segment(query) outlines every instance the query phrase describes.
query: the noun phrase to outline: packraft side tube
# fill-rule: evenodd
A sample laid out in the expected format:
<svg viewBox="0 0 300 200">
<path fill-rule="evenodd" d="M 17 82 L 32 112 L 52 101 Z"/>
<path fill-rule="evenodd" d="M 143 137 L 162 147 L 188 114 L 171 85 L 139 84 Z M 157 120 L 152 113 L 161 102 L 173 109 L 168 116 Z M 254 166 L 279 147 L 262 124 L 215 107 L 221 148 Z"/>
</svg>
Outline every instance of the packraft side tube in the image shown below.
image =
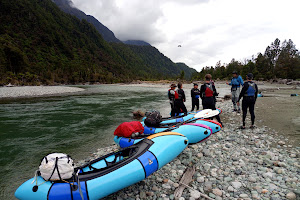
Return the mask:
<svg viewBox="0 0 300 200">
<path fill-rule="evenodd" d="M 140 181 L 144 179 L 171 161 L 181 153 L 189 143 L 186 137 L 178 133 L 172 132 L 167 132 L 151 136 L 132 146 L 117 152 L 108 154 L 92 161 L 76 169 L 80 170 L 78 177 L 80 182 L 81 194 L 80 194 L 77 181 L 72 179 L 64 180 L 67 182 L 50 182 L 50 181 L 43 183 L 45 181 L 42 177 L 38 176 L 37 181 L 39 184 L 38 190 L 34 192 L 33 187 L 37 184 L 32 182 L 33 178 L 27 181 L 20 186 L 15 193 L 15 195 L 18 199 L 27 200 L 81 200 L 82 198 L 86 200 L 97 200 Z"/>
<path fill-rule="evenodd" d="M 222 126 L 220 123 L 213 120 L 203 119 L 201 119 L 196 121 L 193 123 L 202 124 L 208 126 L 212 129 L 212 132 L 213 134 L 221 130 Z"/>
<path fill-rule="evenodd" d="M 170 132 L 176 132 L 181 134 L 187 137 L 189 141 L 190 144 L 200 142 L 209 137 L 213 132 L 213 131 L 209 126 L 195 123 L 196 124 L 188 124 L 182 125 L 175 129 Z M 144 138 L 138 137 L 132 138 L 128 138 L 115 136 L 114 139 L 115 143 L 121 147 L 122 148 L 124 148 L 132 145 L 135 144 L 143 139 Z M 214 125 L 216 124 L 210 123 L 207 124 Z M 160 134 L 158 133 L 157 133 L 153 135 Z"/>
</svg>

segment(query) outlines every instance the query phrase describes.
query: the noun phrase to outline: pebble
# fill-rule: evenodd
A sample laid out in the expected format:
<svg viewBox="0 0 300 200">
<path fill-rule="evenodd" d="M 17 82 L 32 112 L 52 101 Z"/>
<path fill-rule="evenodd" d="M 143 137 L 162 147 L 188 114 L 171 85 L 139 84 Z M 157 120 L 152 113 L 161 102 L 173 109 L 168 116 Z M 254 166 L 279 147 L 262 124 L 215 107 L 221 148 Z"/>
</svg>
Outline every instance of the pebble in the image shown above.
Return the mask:
<svg viewBox="0 0 300 200">
<path fill-rule="evenodd" d="M 248 198 L 248 195 L 246 194 L 240 194 L 239 197 L 242 198 Z"/>
<path fill-rule="evenodd" d="M 235 189 L 231 186 L 230 185 L 227 189 L 228 191 L 233 192 L 234 190 Z"/>
<path fill-rule="evenodd" d="M 242 174 L 242 170 L 241 169 L 237 169 L 237 171 L 236 169 L 234 173 L 237 175 L 241 175 Z"/>
<path fill-rule="evenodd" d="M 200 196 L 201 196 L 199 191 L 195 190 L 193 190 L 190 194 L 190 196 L 196 199 L 200 198 Z"/>
<path fill-rule="evenodd" d="M 201 183 L 205 182 L 203 181 L 205 180 L 203 176 L 201 176 L 197 178 L 197 182 Z"/>
<path fill-rule="evenodd" d="M 296 194 L 292 192 L 289 192 L 286 196 L 287 199 L 292 200 L 296 200 Z"/>
<path fill-rule="evenodd" d="M 233 182 L 231 183 L 232 185 L 235 189 L 239 189 L 242 185 L 242 183 L 238 182 Z"/>
<path fill-rule="evenodd" d="M 211 192 L 212 190 L 212 182 L 205 182 L 204 185 L 204 191 Z"/>
<path fill-rule="evenodd" d="M 217 195 L 215 196 L 220 196 L 221 198 L 222 194 L 222 191 L 219 189 L 214 189 L 212 190 L 213 194 Z"/>
<path fill-rule="evenodd" d="M 262 189 L 261 193 L 263 193 L 264 194 L 270 192 L 266 189 Z"/>
</svg>

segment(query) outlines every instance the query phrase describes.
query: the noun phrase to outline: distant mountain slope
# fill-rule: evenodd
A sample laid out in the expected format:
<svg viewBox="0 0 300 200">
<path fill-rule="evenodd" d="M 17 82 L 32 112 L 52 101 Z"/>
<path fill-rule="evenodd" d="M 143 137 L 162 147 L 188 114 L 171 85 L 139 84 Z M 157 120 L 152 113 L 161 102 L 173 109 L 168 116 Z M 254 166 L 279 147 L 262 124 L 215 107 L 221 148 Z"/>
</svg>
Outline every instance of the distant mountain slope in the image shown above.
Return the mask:
<svg viewBox="0 0 300 200">
<path fill-rule="evenodd" d="M 130 45 L 145 46 L 152 46 L 148 43 L 143 41 L 137 40 L 126 40 L 128 41 L 123 41 L 123 43 Z"/>
<path fill-rule="evenodd" d="M 84 19 L 95 26 L 95 27 L 106 41 L 109 42 L 121 42 L 120 40 L 115 37 L 114 33 L 105 26 L 100 22 L 92 16 L 88 15 L 76 8 L 72 6 L 73 4 L 71 0 L 52 0 L 59 8 L 65 12 L 74 16 L 75 16 L 81 20 Z"/>
<path fill-rule="evenodd" d="M 160 74 L 162 74 L 166 76 L 177 77 L 180 75 L 181 71 L 185 71 L 185 79 L 189 80 L 191 77 L 193 73 L 198 72 L 194 69 L 189 67 L 183 63 L 178 63 L 176 64 L 171 60 L 163 54 L 156 49 L 155 47 L 149 46 L 144 46 L 128 45 L 131 50 L 142 59 L 147 66 L 151 69 L 153 69 L 159 73 Z"/>
</svg>

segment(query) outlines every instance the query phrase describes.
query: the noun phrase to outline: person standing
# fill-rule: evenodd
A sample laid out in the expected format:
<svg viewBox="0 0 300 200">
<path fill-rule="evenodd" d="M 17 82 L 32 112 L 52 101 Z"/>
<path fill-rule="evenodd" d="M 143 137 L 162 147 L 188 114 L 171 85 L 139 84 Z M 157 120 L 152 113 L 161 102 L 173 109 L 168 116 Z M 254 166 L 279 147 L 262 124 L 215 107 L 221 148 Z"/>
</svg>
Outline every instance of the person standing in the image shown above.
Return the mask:
<svg viewBox="0 0 300 200">
<path fill-rule="evenodd" d="M 175 84 L 171 84 L 170 87 L 171 87 L 168 91 L 168 96 L 171 107 L 171 117 L 174 117 L 175 115 L 175 92 L 176 94 L 175 89 L 177 86 Z"/>
<path fill-rule="evenodd" d="M 197 111 L 199 110 L 199 106 L 200 90 L 198 88 L 198 84 L 196 83 L 194 83 L 194 88 L 191 89 L 192 106 L 191 112 L 192 111 L 194 111 L 195 106 Z"/>
<path fill-rule="evenodd" d="M 233 76 L 230 83 L 227 82 L 226 84 L 231 85 L 231 90 L 233 106 L 234 110 L 232 111 L 237 112 L 235 111 L 240 112 L 240 106 L 237 105 L 237 103 L 240 93 L 240 87 L 243 86 L 244 83 L 242 77 L 235 71 L 233 71 L 232 74 Z"/>
<path fill-rule="evenodd" d="M 187 114 L 187 110 L 184 104 L 185 100 L 186 102 L 186 97 L 183 89 L 182 88 L 182 83 L 178 83 L 178 89 L 174 92 L 176 92 L 175 95 L 175 116 L 178 116 L 180 112 L 183 112 L 186 116 Z"/>
<path fill-rule="evenodd" d="M 202 103 L 203 109 L 209 109 L 216 110 L 216 96 L 218 96 L 218 94 L 216 90 L 215 86 L 211 81 L 212 77 L 210 74 L 206 74 L 205 77 L 205 82 L 202 86 L 201 84 L 200 92 L 200 96 L 202 100 Z M 216 118 L 219 123 L 223 126 L 223 125 L 219 116 L 218 114 L 216 117 Z"/>
<path fill-rule="evenodd" d="M 251 117 L 251 124 L 250 128 L 254 128 L 254 121 L 255 119 L 254 108 L 257 97 L 258 92 L 258 88 L 256 84 L 252 81 L 253 77 L 253 75 L 252 73 L 248 73 L 246 77 L 247 81 L 243 86 L 237 102 L 237 103 L 239 107 L 239 102 L 241 98 L 243 98 L 242 103 L 243 119 L 242 117 L 243 123 L 243 124 L 241 127 L 241 129 L 245 129 L 245 121 L 247 113 L 247 109 L 249 108 L 249 110 Z"/>
</svg>

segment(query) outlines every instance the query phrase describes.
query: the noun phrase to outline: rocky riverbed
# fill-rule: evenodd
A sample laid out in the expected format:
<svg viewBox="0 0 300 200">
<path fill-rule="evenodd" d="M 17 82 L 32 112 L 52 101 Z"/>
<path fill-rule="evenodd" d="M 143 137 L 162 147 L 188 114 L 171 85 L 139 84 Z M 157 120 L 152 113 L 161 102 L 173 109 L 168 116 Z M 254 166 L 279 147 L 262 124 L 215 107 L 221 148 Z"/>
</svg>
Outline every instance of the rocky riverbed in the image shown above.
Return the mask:
<svg viewBox="0 0 300 200">
<path fill-rule="evenodd" d="M 0 99 L 3 98 L 14 98 L 27 97 L 46 96 L 61 94 L 72 93 L 84 91 L 84 89 L 76 87 L 58 86 L 24 86 L 22 87 L 0 87 Z"/>
<path fill-rule="evenodd" d="M 175 189 L 179 186 L 180 179 L 186 168 L 192 166 L 196 166 L 196 171 L 193 177 L 193 181 L 189 185 L 190 188 L 185 189 L 180 200 L 189 199 L 189 200 L 200 199 L 206 199 L 200 196 L 200 193 L 205 194 L 211 198 L 219 200 L 224 199 L 234 199 L 238 200 L 247 199 L 266 199 L 277 200 L 288 199 L 292 200 L 296 199 L 300 199 L 300 161 L 299 163 L 300 152 L 298 147 L 294 147 L 288 143 L 287 139 L 279 135 L 275 131 L 268 127 L 264 126 L 259 126 L 254 129 L 246 128 L 244 131 L 238 128 L 241 122 L 239 114 L 231 112 L 231 102 L 227 101 L 219 105 L 223 110 L 222 118 L 226 119 L 224 124 L 225 126 L 221 131 L 210 136 L 208 140 L 198 144 L 189 145 L 178 157 L 158 171 L 151 175 L 146 179 L 136 184 L 110 195 L 105 199 L 160 199 L 162 200 L 175 199 L 174 194 Z M 117 145 L 99 149 L 90 159 L 98 157 L 117 150 Z M 78 165 L 82 164 L 85 161 L 80 161 Z"/>
</svg>

